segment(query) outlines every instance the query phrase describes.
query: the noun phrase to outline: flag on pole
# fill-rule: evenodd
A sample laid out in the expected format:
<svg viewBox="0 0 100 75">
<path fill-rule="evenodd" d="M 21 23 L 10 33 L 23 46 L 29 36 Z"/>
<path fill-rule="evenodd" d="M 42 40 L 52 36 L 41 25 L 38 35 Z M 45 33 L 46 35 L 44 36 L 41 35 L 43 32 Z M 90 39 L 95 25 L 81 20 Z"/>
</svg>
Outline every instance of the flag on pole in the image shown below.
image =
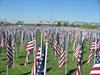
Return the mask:
<svg viewBox="0 0 100 75">
<path fill-rule="evenodd" d="M 16 38 L 14 34 L 11 42 L 11 46 L 13 51 L 14 52 L 16 44 Z"/>
<path fill-rule="evenodd" d="M 29 54 L 32 53 L 33 53 L 34 47 L 35 46 L 33 42 L 33 40 L 31 34 L 29 36 L 29 40 L 26 50 L 26 56 L 25 65 L 25 67 L 27 63 L 28 65 L 29 59 Z"/>
<path fill-rule="evenodd" d="M 7 58 L 8 64 L 7 62 L 8 67 L 11 67 L 13 63 L 13 51 L 11 45 L 11 35 L 9 35 L 9 37 L 7 41 Z"/>
<path fill-rule="evenodd" d="M 41 59 L 42 54 L 42 50 L 40 46 L 37 51 L 36 57 L 33 64 L 32 69 L 31 75 L 38 75 L 36 74 L 37 72 L 37 66 L 41 63 L 39 63 Z M 39 68 L 39 67 L 38 66 L 38 68 Z"/>
<path fill-rule="evenodd" d="M 88 57 L 87 64 L 90 64 L 92 60 L 94 53 L 96 47 L 94 46 L 96 46 L 95 41 L 91 44 L 89 56 Z"/>
<path fill-rule="evenodd" d="M 65 56 L 65 51 L 62 50 L 60 54 L 59 61 L 59 68 L 62 68 L 65 63 L 65 58 L 66 54 Z"/>
<path fill-rule="evenodd" d="M 65 56 L 67 56 L 65 55 L 65 52 L 62 47 L 60 46 L 60 44 L 58 44 L 58 42 L 56 40 L 54 41 L 53 48 L 54 48 L 54 51 L 59 60 L 59 68 L 62 68 L 65 63 Z M 57 38 L 57 40 L 60 38 Z M 58 36 L 58 35 L 57 35 Z M 60 42 L 59 43 L 60 43 Z"/>
<path fill-rule="evenodd" d="M 59 31 L 56 36 L 56 40 L 58 45 L 60 44 L 59 41 Z"/>
<path fill-rule="evenodd" d="M 76 47 L 76 49 L 74 55 L 77 60 L 80 54 L 80 51 L 81 45 L 78 43 Z"/>
<path fill-rule="evenodd" d="M 41 48 L 38 48 L 36 56 L 36 64 L 38 65 L 40 58 L 41 58 L 42 50 Z"/>
<path fill-rule="evenodd" d="M 66 53 L 65 54 L 66 50 L 66 35 L 63 34 L 62 37 L 62 47 L 64 48 L 61 48 L 59 59 L 59 68 L 62 68 L 65 63 Z"/>
<path fill-rule="evenodd" d="M 82 72 L 81 73 L 82 69 L 82 53 L 83 53 L 82 49 L 83 45 L 82 47 L 83 40 L 82 35 L 82 31 L 80 31 L 80 42 L 78 46 L 80 46 L 76 49 L 80 49 L 79 50 L 77 58 L 78 64 L 75 74 L 78 75 L 83 75 L 81 74 Z"/>
<path fill-rule="evenodd" d="M 30 33 L 28 40 L 29 40 L 27 45 L 26 52 L 27 54 L 27 52 L 31 53 L 34 49 L 34 45 L 33 40 L 31 35 Z"/>
<path fill-rule="evenodd" d="M 82 63 L 81 59 L 82 61 L 81 56 L 80 54 L 78 57 L 78 66 L 76 70 L 76 75 L 81 75 L 81 73 Z"/>
<path fill-rule="evenodd" d="M 57 57 L 58 56 L 60 55 L 60 51 L 61 51 L 60 47 L 55 39 L 53 46 L 54 50 L 54 51 Z"/>
<path fill-rule="evenodd" d="M 92 69 L 91 70 L 91 71 L 89 75 L 100 75 L 100 56 L 96 56 L 96 64 L 94 64 Z"/>
<path fill-rule="evenodd" d="M 44 75 L 44 68 L 45 66 L 44 65 L 45 61 L 44 63 L 45 58 L 45 54 L 43 50 L 41 56 L 41 57 L 37 66 L 37 71 L 36 75 Z"/>
</svg>

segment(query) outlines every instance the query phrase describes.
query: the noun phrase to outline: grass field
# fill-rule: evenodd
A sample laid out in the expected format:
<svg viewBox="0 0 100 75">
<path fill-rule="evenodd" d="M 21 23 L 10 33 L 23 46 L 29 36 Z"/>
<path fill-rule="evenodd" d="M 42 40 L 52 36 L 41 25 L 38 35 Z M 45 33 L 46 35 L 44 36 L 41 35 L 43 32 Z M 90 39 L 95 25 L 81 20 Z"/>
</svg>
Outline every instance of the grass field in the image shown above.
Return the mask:
<svg viewBox="0 0 100 75">
<path fill-rule="evenodd" d="M 75 75 L 75 71 L 77 67 L 77 63 L 75 58 L 73 58 L 73 54 L 72 47 L 73 45 L 70 41 L 69 43 L 68 48 L 67 52 L 68 50 L 68 54 L 66 58 L 67 62 L 65 65 L 66 65 L 66 67 L 64 66 L 63 68 L 59 69 L 58 67 L 58 63 L 57 58 L 54 54 L 52 49 L 50 45 L 48 49 L 47 62 L 47 74 L 45 75 L 65 75 L 65 72 L 67 73 L 66 75 Z M 14 67 L 8 70 L 8 75 L 30 75 L 31 73 L 32 66 L 33 62 L 34 56 L 32 53 L 30 56 L 30 60 L 29 58 L 30 63 L 26 66 L 24 66 L 25 58 L 26 57 L 25 54 L 26 45 L 25 43 L 24 47 L 20 47 L 19 41 L 20 41 L 18 37 L 17 40 L 16 45 L 17 45 L 14 56 Z M 84 43 L 83 59 L 82 75 L 88 75 L 90 71 L 90 68 L 93 66 L 91 65 L 87 65 L 86 62 L 89 52 L 89 43 L 90 42 L 86 41 Z M 7 59 L 6 56 L 7 58 L 6 53 L 6 48 L 4 48 L 0 47 L 0 75 L 6 75 L 7 72 L 5 71 L 7 71 L 6 66 Z M 37 43 L 36 41 L 37 45 L 37 49 L 40 42 L 40 32 L 38 32 L 37 37 Z"/>
</svg>

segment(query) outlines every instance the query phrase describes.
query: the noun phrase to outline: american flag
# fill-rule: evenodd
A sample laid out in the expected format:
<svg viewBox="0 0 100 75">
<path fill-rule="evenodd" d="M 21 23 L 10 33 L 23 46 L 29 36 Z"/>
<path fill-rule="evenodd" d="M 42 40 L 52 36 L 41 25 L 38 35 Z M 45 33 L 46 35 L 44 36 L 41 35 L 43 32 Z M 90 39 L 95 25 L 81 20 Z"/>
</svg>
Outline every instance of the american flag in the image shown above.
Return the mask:
<svg viewBox="0 0 100 75">
<path fill-rule="evenodd" d="M 54 51 L 57 56 L 59 56 L 61 51 L 61 49 L 56 40 L 53 45 Z"/>
<path fill-rule="evenodd" d="M 80 45 L 79 49 L 78 47 L 79 51 L 79 52 L 77 56 L 78 66 L 76 70 L 75 75 L 81 75 L 81 71 L 82 63 L 82 58 L 81 53 L 82 53 L 80 49 L 81 49 L 82 46 Z"/>
<path fill-rule="evenodd" d="M 29 53 L 33 52 L 34 48 L 35 40 L 35 38 L 32 38 L 32 34 L 30 33 L 28 37 L 28 44 L 27 45 L 26 52 L 30 52 Z"/>
<path fill-rule="evenodd" d="M 32 39 L 30 42 L 29 40 L 26 50 L 27 53 L 28 51 L 31 52 L 34 50 L 34 44 Z"/>
<path fill-rule="evenodd" d="M 5 46 L 4 45 L 4 39 L 2 35 L 1 36 L 1 47 Z"/>
<path fill-rule="evenodd" d="M 97 49 L 100 50 L 100 40 L 97 44 Z"/>
<path fill-rule="evenodd" d="M 96 64 L 94 64 L 92 69 L 91 70 L 91 71 L 89 75 L 100 75 L 100 56 L 96 56 Z"/>
<path fill-rule="evenodd" d="M 63 41 L 62 45 L 63 49 L 62 48 L 61 53 L 59 59 L 59 68 L 63 67 L 64 63 L 65 65 L 66 59 L 65 61 L 66 57 L 66 54 L 67 50 L 66 52 L 67 46 L 66 48 L 67 45 L 66 40 L 67 42 L 66 37 L 67 36 L 63 34 L 62 39 L 63 37 Z"/>
<path fill-rule="evenodd" d="M 11 46 L 13 50 L 13 53 L 16 45 L 15 39 L 16 41 L 15 37 L 16 36 L 14 36 L 11 42 Z"/>
<path fill-rule="evenodd" d="M 11 45 L 11 35 L 9 35 L 9 37 L 7 41 L 7 56 L 8 64 L 7 62 L 9 68 L 10 67 L 11 67 L 13 63 L 13 51 Z"/>
<path fill-rule="evenodd" d="M 59 58 L 59 68 L 63 67 L 63 66 L 65 63 L 65 58 L 66 54 L 65 56 L 65 51 L 62 50 Z"/>
<path fill-rule="evenodd" d="M 100 34 L 95 37 L 98 39 L 100 39 Z"/>
<path fill-rule="evenodd" d="M 75 75 L 81 75 L 81 68 L 79 64 L 75 73 Z"/>
<path fill-rule="evenodd" d="M 40 59 L 41 60 L 42 53 L 42 49 L 40 48 L 38 48 L 37 52 L 36 57 L 33 64 L 32 69 L 31 75 L 36 75 L 37 67 L 39 64 Z"/>
<path fill-rule="evenodd" d="M 42 52 L 42 54 L 37 67 L 37 71 L 36 75 L 44 75 L 44 52 Z"/>
<path fill-rule="evenodd" d="M 77 53 L 79 53 L 77 57 L 78 64 L 75 74 L 77 75 L 81 75 L 82 67 L 82 46 L 83 48 L 82 43 L 83 43 L 82 32 L 80 32 L 80 43 L 78 43 L 78 46 L 80 47 L 76 48 L 80 51 Z"/>
<path fill-rule="evenodd" d="M 56 38 L 56 40 L 58 45 L 60 44 L 59 41 L 60 43 L 59 39 L 60 37 L 59 33 L 57 33 Z"/>
<path fill-rule="evenodd" d="M 53 45 L 54 51 L 59 60 L 59 68 L 63 67 L 63 66 L 65 63 L 65 55 L 66 57 L 65 52 L 63 49 L 62 47 L 61 49 L 61 47 L 57 42 L 56 40 Z"/>
<path fill-rule="evenodd" d="M 94 42 L 91 44 L 89 56 L 88 57 L 87 64 L 90 64 L 92 60 L 94 53 L 94 51 L 96 47 L 95 46 L 95 42 Z"/>
<path fill-rule="evenodd" d="M 37 51 L 36 58 L 36 64 L 38 65 L 40 58 L 41 58 L 42 50 L 40 47 Z"/>
<path fill-rule="evenodd" d="M 78 43 L 76 47 L 76 49 L 74 55 L 77 60 L 80 54 L 80 51 L 81 45 Z"/>
<path fill-rule="evenodd" d="M 29 59 L 29 54 L 32 53 L 33 53 L 34 47 L 34 41 L 31 36 L 32 35 L 30 35 L 28 44 L 26 50 L 26 56 L 25 65 L 28 64 L 29 60 L 28 57 Z"/>
</svg>

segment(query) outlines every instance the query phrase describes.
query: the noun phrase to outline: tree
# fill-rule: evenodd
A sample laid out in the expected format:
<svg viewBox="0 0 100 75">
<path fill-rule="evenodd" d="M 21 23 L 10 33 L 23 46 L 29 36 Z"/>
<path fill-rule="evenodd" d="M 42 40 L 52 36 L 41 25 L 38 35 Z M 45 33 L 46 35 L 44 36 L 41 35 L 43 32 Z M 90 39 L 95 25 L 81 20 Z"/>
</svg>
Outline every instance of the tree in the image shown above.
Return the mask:
<svg viewBox="0 0 100 75">
<path fill-rule="evenodd" d="M 3 26 L 4 24 L 4 22 L 2 21 L 0 21 L 0 26 Z"/>
<path fill-rule="evenodd" d="M 65 22 L 64 25 L 65 27 L 66 25 L 66 27 L 70 25 L 68 23 L 70 22 Z"/>
<path fill-rule="evenodd" d="M 37 24 L 37 26 L 41 26 L 41 24 Z"/>
<path fill-rule="evenodd" d="M 17 20 L 16 25 L 23 25 L 25 23 L 22 21 L 18 21 Z"/>
<path fill-rule="evenodd" d="M 61 22 L 59 21 L 56 26 L 62 26 Z"/>
</svg>

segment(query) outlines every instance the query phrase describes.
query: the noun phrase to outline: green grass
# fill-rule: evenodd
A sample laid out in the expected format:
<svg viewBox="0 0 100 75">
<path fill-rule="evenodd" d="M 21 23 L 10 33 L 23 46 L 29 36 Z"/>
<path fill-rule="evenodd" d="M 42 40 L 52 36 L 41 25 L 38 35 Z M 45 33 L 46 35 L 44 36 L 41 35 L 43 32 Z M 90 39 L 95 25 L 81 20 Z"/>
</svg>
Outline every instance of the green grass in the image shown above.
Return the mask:
<svg viewBox="0 0 100 75">
<path fill-rule="evenodd" d="M 70 42 L 68 46 L 68 54 L 66 60 L 67 60 L 66 67 L 64 66 L 63 68 L 59 69 L 58 66 L 58 60 L 56 56 L 55 56 L 51 46 L 48 47 L 47 63 L 47 75 L 65 75 L 65 70 L 67 73 L 66 75 L 75 75 L 75 71 L 77 67 L 77 63 L 75 58 L 73 58 L 73 54 L 72 47 L 73 46 L 71 42 Z M 9 69 L 9 75 L 30 75 L 31 73 L 32 66 L 34 57 L 32 53 L 30 56 L 29 62 L 30 60 L 30 62 L 31 63 L 26 66 L 24 66 L 25 58 L 25 53 L 26 45 L 25 43 L 24 47 L 20 47 L 19 40 L 18 41 L 19 37 L 18 36 L 17 41 L 17 53 L 15 50 L 15 53 L 14 62 L 15 60 L 14 64 L 14 68 Z M 90 71 L 91 66 L 92 67 L 91 65 L 87 65 L 86 62 L 89 52 L 89 42 L 85 41 L 84 43 L 84 47 L 83 60 L 82 75 L 88 75 Z M 6 75 L 6 63 L 7 61 L 6 56 L 7 58 L 6 53 L 6 48 L 4 48 L 0 47 L 0 75 Z M 37 37 L 37 49 L 40 42 L 40 32 L 38 32 Z"/>
</svg>

